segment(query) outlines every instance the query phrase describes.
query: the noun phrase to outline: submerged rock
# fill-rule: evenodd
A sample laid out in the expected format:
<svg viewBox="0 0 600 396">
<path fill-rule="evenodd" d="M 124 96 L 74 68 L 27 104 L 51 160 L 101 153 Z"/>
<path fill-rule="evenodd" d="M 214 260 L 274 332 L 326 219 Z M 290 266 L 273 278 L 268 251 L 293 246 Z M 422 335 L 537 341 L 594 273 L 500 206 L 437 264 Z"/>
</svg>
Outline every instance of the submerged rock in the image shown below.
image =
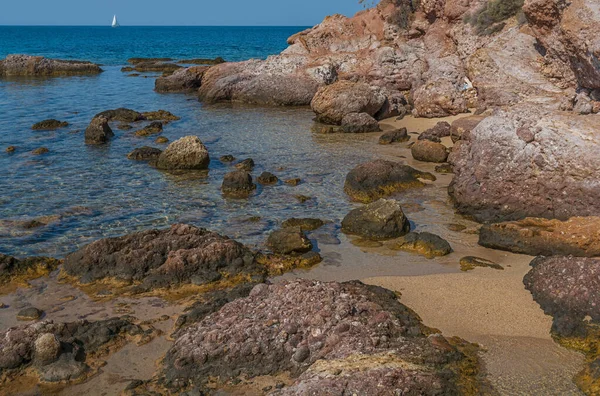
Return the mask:
<svg viewBox="0 0 600 396">
<path fill-rule="evenodd" d="M 282 227 L 286 228 L 287 227 L 299 227 L 303 231 L 313 231 L 323 226 L 325 223 L 323 220 L 314 218 L 291 218 L 286 220 L 282 223 Z"/>
<path fill-rule="evenodd" d="M 89 62 L 79 61 L 50 59 L 40 56 L 18 55 L 8 55 L 4 60 L 0 60 L 0 76 L 8 77 L 11 76 L 43 76 L 47 77 L 56 76 L 60 76 L 97 74 L 103 71 L 98 65 Z"/>
<path fill-rule="evenodd" d="M 107 110 L 100 113 L 96 114 L 95 118 L 100 116 L 105 118 L 109 121 L 120 121 L 124 123 L 128 123 L 133 122 L 145 120 L 145 117 L 140 113 L 136 111 L 130 109 L 124 108 L 120 108 L 112 110 Z"/>
<path fill-rule="evenodd" d="M 342 220 L 342 231 L 348 234 L 358 235 L 365 238 L 377 240 L 396 238 L 404 235 L 410 231 L 410 224 L 403 212 L 399 202 L 395 200 L 380 199 L 372 203 L 353 210 Z"/>
<path fill-rule="evenodd" d="M 353 200 L 365 203 L 372 202 L 382 197 L 408 189 L 422 187 L 425 185 L 420 179 L 430 180 L 434 181 L 436 177 L 429 173 L 419 171 L 409 166 L 390 161 L 382 160 L 376 160 L 359 165 L 349 172 L 345 181 L 344 190 Z"/>
<path fill-rule="evenodd" d="M 171 143 L 161 154 L 158 159 L 157 166 L 159 169 L 172 170 L 198 170 L 207 169 L 210 162 L 209 154 L 207 149 L 198 137 L 194 136 L 185 136 Z"/>
<path fill-rule="evenodd" d="M 365 113 L 369 116 L 374 116 L 382 107 L 386 100 L 385 96 L 375 89 L 364 83 L 355 83 L 348 81 L 338 81 L 336 83 L 322 87 L 319 90 L 311 101 L 311 106 L 317 117 L 317 121 L 327 124 L 341 124 L 344 117 L 353 113 Z"/>
<path fill-rule="evenodd" d="M 137 148 L 127 155 L 127 158 L 134 160 L 141 161 L 156 161 L 162 152 L 162 150 L 153 147 L 143 146 L 144 147 Z"/>
<path fill-rule="evenodd" d="M 101 239 L 88 245 L 77 251 L 66 256 L 63 269 L 68 275 L 76 277 L 83 284 L 105 279 L 111 279 L 139 284 L 133 291 L 145 292 L 152 289 L 189 284 L 192 278 L 207 283 L 226 277 L 235 277 L 239 275 L 256 275 L 260 277 L 263 272 L 255 263 L 252 252 L 238 242 L 205 229 L 183 224 L 176 224 L 167 229 L 145 231 L 114 238 Z"/>
<path fill-rule="evenodd" d="M 446 147 L 440 143 L 438 143 L 428 140 L 418 140 L 411 148 L 411 153 L 414 159 L 420 161 L 427 162 L 442 163 L 447 161 L 448 155 L 448 151 Z"/>
<path fill-rule="evenodd" d="M 262 376 L 266 380 L 272 379 L 272 389 L 279 389 L 275 394 L 303 394 L 311 390 L 318 393 L 340 389 L 362 390 L 369 394 L 392 391 L 400 386 L 405 394 L 459 394 L 462 386 L 478 387 L 477 373 L 477 356 L 466 356 L 459 340 L 449 340 L 438 334 L 428 336 L 429 332 L 421 323 L 417 315 L 399 302 L 396 294 L 379 287 L 365 285 L 357 281 L 343 283 L 296 280 L 277 284 L 255 286 L 248 297 L 236 300 L 181 332 L 166 357 L 158 381 L 171 392 L 180 393 L 192 387 L 203 391 L 211 378 L 218 378 L 219 384 L 237 384 L 233 379 Z M 282 373 L 290 373 L 293 383 L 289 387 L 275 380 Z"/>
<path fill-rule="evenodd" d="M 552 220 L 537 218 L 527 218 L 523 220 L 485 225 L 481 227 L 479 235 L 479 244 L 489 248 L 504 250 L 522 254 L 551 256 L 556 255 L 564 256 L 569 255 L 587 257 L 600 256 L 600 217 L 574 217 L 566 221 Z"/>
<path fill-rule="evenodd" d="M 241 170 L 247 171 L 249 172 L 253 170 L 255 165 L 254 161 L 252 158 L 248 158 L 241 161 L 235 165 L 235 167 Z"/>
<path fill-rule="evenodd" d="M 208 58 L 201 58 L 187 59 L 179 60 L 178 63 L 187 64 L 209 65 L 214 65 L 223 63 L 227 62 L 221 57 L 217 57 L 212 59 Z"/>
<path fill-rule="evenodd" d="M 344 133 L 357 133 L 378 132 L 381 130 L 377 121 L 373 117 L 366 113 L 351 113 L 344 116 L 341 121 L 341 128 Z"/>
<path fill-rule="evenodd" d="M 86 129 L 85 134 L 85 144 L 102 144 L 108 142 L 114 135 L 114 134 L 108 123 L 108 119 L 103 116 L 97 116 L 92 119 L 89 125 Z"/>
<path fill-rule="evenodd" d="M 8 146 L 5 151 L 8 153 L 12 153 L 15 152 L 17 147 L 15 146 Z"/>
<path fill-rule="evenodd" d="M 154 121 L 176 121 L 181 119 L 177 116 L 168 111 L 164 110 L 159 110 L 157 111 L 146 112 L 142 113 L 143 117 L 147 120 Z"/>
<path fill-rule="evenodd" d="M 172 75 L 157 78 L 155 82 L 155 91 L 160 93 L 177 92 L 192 92 L 197 90 L 201 85 L 203 74 L 210 68 L 205 66 L 197 66 L 193 67 L 178 69 Z"/>
<path fill-rule="evenodd" d="M 267 244 L 275 253 L 282 254 L 306 253 L 312 250 L 312 244 L 303 232 L 301 227 L 285 227 L 281 229 L 273 231 L 268 237 Z"/>
<path fill-rule="evenodd" d="M 253 182 L 251 174 L 243 170 L 235 170 L 237 171 L 228 172 L 224 177 L 221 188 L 222 192 L 225 196 L 243 198 L 247 197 L 256 189 L 256 185 Z"/>
<path fill-rule="evenodd" d="M 257 179 L 258 183 L 259 183 L 263 185 L 271 185 L 276 184 L 280 181 L 279 180 L 274 174 L 264 171 Z"/>
<path fill-rule="evenodd" d="M 385 145 L 389 144 L 405 142 L 410 140 L 410 135 L 409 137 L 406 128 L 401 128 L 396 130 L 388 131 L 381 135 L 379 139 L 379 144 Z"/>
<path fill-rule="evenodd" d="M 230 155 L 224 155 L 220 157 L 219 160 L 224 163 L 229 163 L 235 161 L 236 158 L 234 156 Z"/>
<path fill-rule="evenodd" d="M 120 70 L 125 72 L 134 71 L 143 73 L 146 72 L 162 72 L 171 73 L 177 70 L 182 68 L 182 66 L 172 63 L 160 61 L 140 61 L 142 62 L 135 63 L 133 67 L 125 67 Z"/>
<path fill-rule="evenodd" d="M 162 122 L 158 121 L 154 121 L 144 127 L 140 130 L 136 131 L 134 135 L 142 137 L 148 136 L 162 132 L 163 128 L 163 126 Z"/>
<path fill-rule="evenodd" d="M 52 130 L 57 129 L 68 126 L 70 124 L 67 122 L 65 122 L 54 119 L 46 119 L 48 120 L 41 121 L 37 123 L 32 126 L 32 130 Z"/>
<path fill-rule="evenodd" d="M 32 152 L 32 154 L 37 155 L 41 155 L 45 154 L 49 152 L 49 149 L 45 147 L 39 147 L 41 148 L 34 149 Z"/>
<path fill-rule="evenodd" d="M 453 251 L 449 243 L 442 238 L 434 234 L 427 232 L 410 232 L 394 243 L 391 247 L 392 249 L 406 251 L 420 254 L 430 259 L 435 257 L 448 255 Z"/>
<path fill-rule="evenodd" d="M 163 136 L 160 136 L 155 139 L 155 143 L 160 144 L 164 144 L 169 142 L 169 139 Z"/>
</svg>

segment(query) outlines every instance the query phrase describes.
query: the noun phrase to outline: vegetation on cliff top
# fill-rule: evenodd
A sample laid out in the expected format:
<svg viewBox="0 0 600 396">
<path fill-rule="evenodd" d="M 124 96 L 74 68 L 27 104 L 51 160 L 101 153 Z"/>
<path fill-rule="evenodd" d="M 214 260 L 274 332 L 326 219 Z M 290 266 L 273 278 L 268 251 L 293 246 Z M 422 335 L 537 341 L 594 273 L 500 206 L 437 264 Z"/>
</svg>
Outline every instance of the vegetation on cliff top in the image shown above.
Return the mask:
<svg viewBox="0 0 600 396">
<path fill-rule="evenodd" d="M 505 25 L 504 21 L 513 16 L 517 15 L 517 18 L 521 21 L 524 17 L 522 9 L 525 0 L 490 0 L 476 11 L 471 14 L 465 14 L 464 22 L 469 23 L 474 27 L 478 35 L 490 35 L 501 30 Z"/>
</svg>

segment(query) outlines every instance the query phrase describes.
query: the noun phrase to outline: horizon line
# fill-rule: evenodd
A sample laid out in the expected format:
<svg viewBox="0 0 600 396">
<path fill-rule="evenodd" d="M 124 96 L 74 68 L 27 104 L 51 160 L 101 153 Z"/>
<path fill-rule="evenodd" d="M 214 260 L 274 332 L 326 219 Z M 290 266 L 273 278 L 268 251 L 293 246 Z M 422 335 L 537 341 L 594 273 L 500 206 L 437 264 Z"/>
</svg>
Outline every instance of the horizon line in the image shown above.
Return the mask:
<svg viewBox="0 0 600 396">
<path fill-rule="evenodd" d="M 248 25 L 152 25 L 132 24 L 130 25 L 120 25 L 119 28 L 126 27 L 193 27 L 311 27 L 316 25 L 272 25 L 268 24 Z M 102 25 L 87 25 L 83 24 L 79 25 L 66 25 L 44 24 L 27 25 L 23 24 L 5 25 L 0 25 L 0 27 L 103 27 L 112 28 L 110 24 Z"/>
</svg>

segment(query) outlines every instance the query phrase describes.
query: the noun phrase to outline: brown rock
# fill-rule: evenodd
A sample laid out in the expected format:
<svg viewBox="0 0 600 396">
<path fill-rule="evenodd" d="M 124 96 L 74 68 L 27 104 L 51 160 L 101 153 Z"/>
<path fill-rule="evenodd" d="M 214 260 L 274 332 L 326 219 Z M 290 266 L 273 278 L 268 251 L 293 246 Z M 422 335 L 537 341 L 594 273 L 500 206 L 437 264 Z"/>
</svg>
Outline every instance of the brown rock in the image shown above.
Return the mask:
<svg viewBox="0 0 600 396">
<path fill-rule="evenodd" d="M 406 128 L 401 128 L 396 130 L 388 131 L 381 135 L 378 143 L 383 145 L 397 143 L 405 142 L 410 140 Z"/>
<path fill-rule="evenodd" d="M 155 82 L 155 91 L 160 93 L 173 92 L 191 92 L 196 90 L 201 86 L 203 74 L 210 68 L 206 66 L 193 66 L 195 67 L 184 68 L 176 70 L 174 73 L 168 76 L 157 78 Z"/>
<path fill-rule="evenodd" d="M 348 81 L 338 81 L 336 83 L 320 88 L 314 97 L 311 102 L 311 106 L 316 115 L 319 122 L 331 124 L 341 124 L 343 118 L 347 115 L 353 113 L 365 113 L 370 116 L 374 116 L 382 107 L 385 101 L 385 96 L 378 90 L 364 83 L 355 83 Z"/>
<path fill-rule="evenodd" d="M 47 77 L 76 75 L 95 74 L 102 72 L 102 70 L 99 66 L 89 62 L 65 60 L 60 60 L 50 59 L 39 56 L 17 55 L 8 55 L 4 60 L 0 60 L 0 76 L 43 76 Z"/>
<path fill-rule="evenodd" d="M 364 238 L 378 240 L 396 238 L 407 234 L 410 230 L 410 224 L 403 212 L 399 202 L 395 200 L 380 199 L 374 202 L 353 210 L 345 216 L 342 222 L 342 230 L 344 233 L 358 235 Z"/>
<path fill-rule="evenodd" d="M 256 189 L 256 185 L 252 182 L 252 176 L 247 171 L 241 170 L 238 170 L 227 173 L 224 177 L 221 189 L 223 194 L 227 196 L 236 197 L 247 197 Z"/>
<path fill-rule="evenodd" d="M 86 129 L 85 134 L 85 144 L 102 144 L 108 142 L 114 135 L 108 123 L 108 119 L 103 116 L 97 116 L 92 119 L 89 125 Z"/>
<path fill-rule="evenodd" d="M 285 227 L 281 229 L 273 231 L 268 237 L 267 244 L 275 253 L 282 254 L 306 253 L 312 250 L 312 244 L 300 227 Z"/>
<path fill-rule="evenodd" d="M 210 161 L 209 152 L 197 136 L 186 136 L 171 143 L 161 154 L 158 159 L 157 166 L 159 169 L 172 170 L 198 170 L 207 169 Z"/>
<path fill-rule="evenodd" d="M 419 140 L 411 147 L 411 151 L 413 158 L 419 161 L 428 162 L 442 163 L 446 161 L 448 157 L 448 151 L 446 147 L 440 143 L 436 143 L 428 140 Z"/>
<path fill-rule="evenodd" d="M 68 122 L 64 122 L 54 119 L 49 119 L 47 120 L 41 121 L 37 123 L 32 126 L 32 130 L 52 130 L 57 129 L 68 126 Z"/>
</svg>

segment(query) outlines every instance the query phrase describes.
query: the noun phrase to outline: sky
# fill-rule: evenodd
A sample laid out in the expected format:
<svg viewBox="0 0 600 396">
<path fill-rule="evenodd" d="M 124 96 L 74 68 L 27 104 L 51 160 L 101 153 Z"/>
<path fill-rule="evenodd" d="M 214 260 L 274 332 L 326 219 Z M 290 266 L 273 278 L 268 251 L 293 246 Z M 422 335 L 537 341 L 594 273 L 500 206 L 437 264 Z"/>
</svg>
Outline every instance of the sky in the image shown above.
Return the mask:
<svg viewBox="0 0 600 396">
<path fill-rule="evenodd" d="M 287 26 L 312 26 L 322 21 L 325 16 L 336 13 L 350 16 L 364 8 L 355 0 L 179 0 L 34 0 L 20 1 L 0 0 L 3 3 L 0 8 L 0 25 L 109 25 L 115 13 L 121 25 L 183 25 L 187 26 L 198 25 L 245 26 L 264 25 Z"/>
</svg>

